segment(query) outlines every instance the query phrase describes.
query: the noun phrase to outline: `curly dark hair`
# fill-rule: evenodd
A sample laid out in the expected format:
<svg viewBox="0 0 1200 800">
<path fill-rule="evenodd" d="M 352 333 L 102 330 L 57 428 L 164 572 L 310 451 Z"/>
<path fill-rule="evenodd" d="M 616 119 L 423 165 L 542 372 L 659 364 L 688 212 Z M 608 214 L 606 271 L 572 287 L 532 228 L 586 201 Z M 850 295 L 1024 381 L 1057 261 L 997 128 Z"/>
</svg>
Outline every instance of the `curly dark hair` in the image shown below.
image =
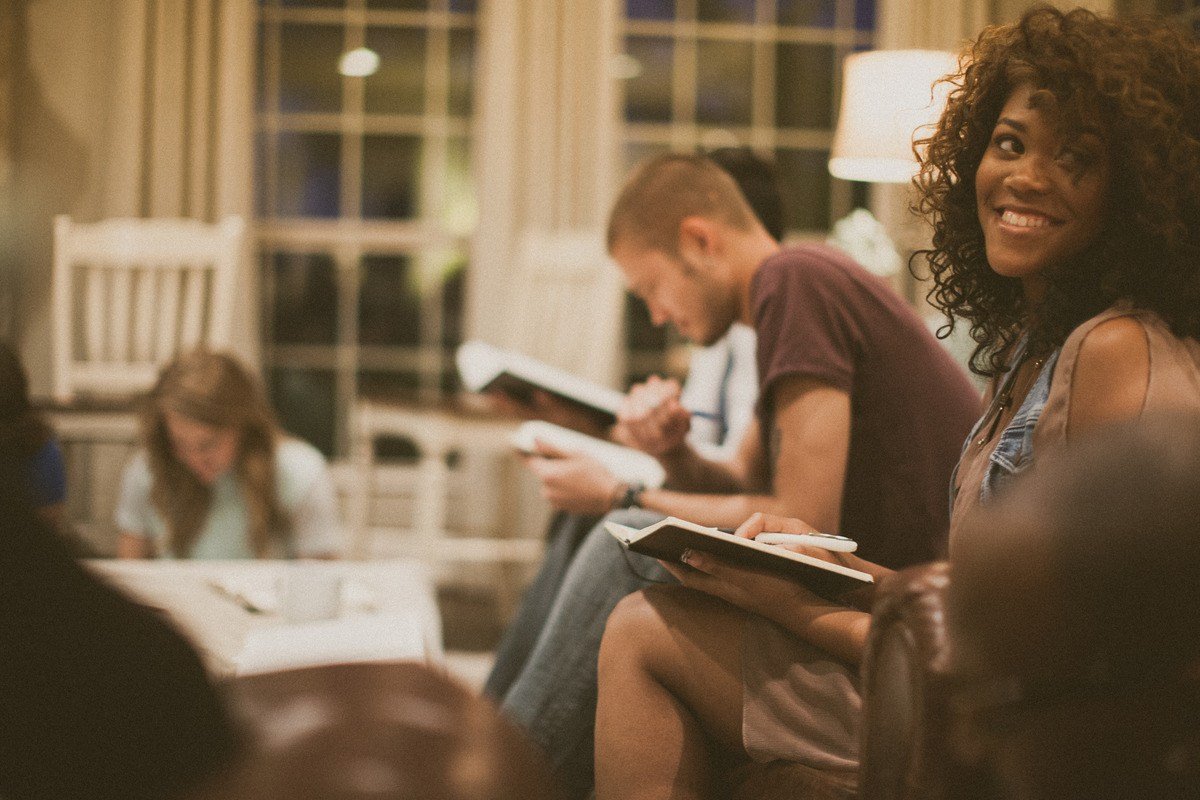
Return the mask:
<svg viewBox="0 0 1200 800">
<path fill-rule="evenodd" d="M 945 112 L 931 136 L 917 143 L 924 151 L 915 185 L 919 194 L 915 209 L 933 224 L 932 248 L 915 253 L 909 267 L 927 260 L 935 284 L 928 298 L 949 317 L 940 335 L 949 335 L 957 319 L 966 322 L 977 345 L 971 360 L 971 371 L 990 378 L 1004 372 L 1012 343 L 1028 329 L 1031 352 L 1047 352 L 1061 345 L 1073 328 L 1121 299 L 1158 314 L 1177 336 L 1200 337 L 1200 46 L 1185 32 L 1154 18 L 1111 19 L 1080 9 L 1064 12 L 1045 6 L 1029 9 L 1018 23 L 987 28 L 961 58 L 959 72 L 947 78 L 951 88 Z M 1110 155 L 1109 219 L 1097 241 L 1068 262 L 1047 268 L 1048 290 L 1037 308 L 1028 307 L 1019 279 L 998 275 L 988 264 L 975 195 L 975 177 L 1001 111 L 1012 91 L 1026 83 L 1055 97 L 1055 122 L 1067 137 L 1085 129 L 1100 133 Z"/>
</svg>

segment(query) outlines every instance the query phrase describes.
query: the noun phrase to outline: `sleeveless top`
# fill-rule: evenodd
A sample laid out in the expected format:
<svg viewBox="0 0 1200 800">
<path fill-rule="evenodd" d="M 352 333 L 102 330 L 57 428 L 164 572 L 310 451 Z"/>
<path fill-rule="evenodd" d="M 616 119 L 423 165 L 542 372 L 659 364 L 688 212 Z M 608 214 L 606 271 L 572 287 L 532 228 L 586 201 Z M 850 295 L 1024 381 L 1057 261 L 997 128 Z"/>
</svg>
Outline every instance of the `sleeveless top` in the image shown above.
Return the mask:
<svg viewBox="0 0 1200 800">
<path fill-rule="evenodd" d="M 1041 362 L 1040 369 L 1014 382 L 1011 377 L 1015 370 L 998 379 L 991 394 L 994 405 L 1006 392 L 1012 397 L 1024 396 L 1022 403 L 1005 426 L 997 425 L 997 413 L 985 413 L 967 439 L 951 484 L 951 546 L 965 519 L 979 507 L 989 502 L 1015 476 L 1031 466 L 1036 453 L 1066 442 L 1073 377 L 1082 341 L 1097 326 L 1110 319 L 1127 316 L 1139 323 L 1146 337 L 1149 354 L 1149 379 L 1141 414 L 1161 410 L 1185 410 L 1200 414 L 1200 340 L 1176 338 L 1157 314 L 1120 303 L 1082 323 L 1068 337 L 1064 344 Z M 1014 353 L 1013 364 L 1019 366 L 1024 356 L 1024 340 L 1020 341 Z"/>
</svg>

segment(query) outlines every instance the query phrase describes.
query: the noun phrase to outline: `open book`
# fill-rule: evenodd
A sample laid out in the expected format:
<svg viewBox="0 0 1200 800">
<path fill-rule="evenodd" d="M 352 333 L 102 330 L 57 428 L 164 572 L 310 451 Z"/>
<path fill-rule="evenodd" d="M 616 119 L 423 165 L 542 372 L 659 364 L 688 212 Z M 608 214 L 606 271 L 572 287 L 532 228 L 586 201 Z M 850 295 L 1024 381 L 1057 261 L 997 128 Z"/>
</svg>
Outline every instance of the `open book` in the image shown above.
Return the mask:
<svg viewBox="0 0 1200 800">
<path fill-rule="evenodd" d="M 624 395 L 615 390 L 581 378 L 525 355 L 495 347 L 476 340 L 463 343 L 457 350 L 456 361 L 459 374 L 465 387 L 472 392 L 499 391 L 522 403 L 529 403 L 534 391 L 540 389 L 590 413 L 602 427 L 606 427 L 615 423 Z"/>
<path fill-rule="evenodd" d="M 673 517 L 668 518 L 640 530 L 610 522 L 606 523 L 606 529 L 629 550 L 666 561 L 678 563 L 683 552 L 688 549 L 705 552 L 744 567 L 773 572 L 794 578 L 822 597 L 835 601 L 848 592 L 874 582 L 870 574 L 789 550 L 777 545 L 769 545 Z"/>
<path fill-rule="evenodd" d="M 594 437 L 544 421 L 528 421 L 518 427 L 512 438 L 514 444 L 520 451 L 533 453 L 535 441 L 541 441 L 565 452 L 576 453 L 591 457 L 600 463 L 616 478 L 629 483 L 639 482 L 648 488 L 660 488 L 665 480 L 665 470 L 655 458 L 643 452 Z"/>
</svg>

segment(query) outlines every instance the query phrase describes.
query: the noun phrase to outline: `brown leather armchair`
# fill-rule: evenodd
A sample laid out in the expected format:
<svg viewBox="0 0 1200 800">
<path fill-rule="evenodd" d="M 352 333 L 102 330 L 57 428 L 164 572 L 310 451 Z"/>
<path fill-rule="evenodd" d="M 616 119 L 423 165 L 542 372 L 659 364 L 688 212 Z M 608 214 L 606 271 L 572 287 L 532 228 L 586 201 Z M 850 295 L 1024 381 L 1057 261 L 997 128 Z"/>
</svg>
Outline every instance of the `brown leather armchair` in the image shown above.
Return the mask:
<svg viewBox="0 0 1200 800">
<path fill-rule="evenodd" d="M 872 624 L 862 671 L 862 688 L 864 699 L 864 734 L 860 780 L 860 800 L 986 800 L 996 793 L 988 771 L 968 760 L 965 747 L 955 740 L 956 731 L 962 731 L 962 723 L 956 718 L 948 683 L 949 653 L 945 613 L 950 566 L 944 561 L 903 569 L 881 585 L 874 604 Z"/>
<path fill-rule="evenodd" d="M 901 570 L 880 586 L 874 603 L 868 646 L 862 667 L 862 689 L 864 697 L 864 731 L 860 785 L 862 800 L 899 800 L 941 797 L 947 729 L 946 706 L 937 686 L 940 666 L 946 653 L 946 634 L 944 622 L 944 591 L 948 583 L 948 563 L 940 562 Z"/>
<path fill-rule="evenodd" d="M 874 597 L 872 624 L 862 670 L 861 688 L 864 698 L 862 765 L 857 776 L 825 772 L 786 762 L 741 767 L 731 775 L 734 800 L 916 800 L 939 800 L 957 795 L 947 794 L 947 781 L 960 775 L 948 765 L 948 707 L 939 686 L 946 649 L 943 600 L 948 580 L 948 564 L 940 562 L 903 569 L 879 586 Z"/>
</svg>

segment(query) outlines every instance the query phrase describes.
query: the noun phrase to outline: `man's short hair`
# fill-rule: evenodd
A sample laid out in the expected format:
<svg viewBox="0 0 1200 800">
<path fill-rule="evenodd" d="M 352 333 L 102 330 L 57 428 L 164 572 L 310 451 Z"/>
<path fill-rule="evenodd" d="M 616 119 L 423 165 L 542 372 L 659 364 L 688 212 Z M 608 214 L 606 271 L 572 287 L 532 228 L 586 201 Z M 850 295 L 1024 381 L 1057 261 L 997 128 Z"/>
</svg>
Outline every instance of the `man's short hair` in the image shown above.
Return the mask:
<svg viewBox="0 0 1200 800">
<path fill-rule="evenodd" d="M 647 249 L 654 249 L 677 257 L 680 225 L 685 218 L 696 216 L 723 222 L 738 230 L 749 231 L 759 222 L 732 177 L 707 157 L 684 154 L 666 154 L 651 159 L 638 166 L 627 180 L 610 213 L 606 244 L 610 253 L 619 241 L 632 241 Z"/>
</svg>

